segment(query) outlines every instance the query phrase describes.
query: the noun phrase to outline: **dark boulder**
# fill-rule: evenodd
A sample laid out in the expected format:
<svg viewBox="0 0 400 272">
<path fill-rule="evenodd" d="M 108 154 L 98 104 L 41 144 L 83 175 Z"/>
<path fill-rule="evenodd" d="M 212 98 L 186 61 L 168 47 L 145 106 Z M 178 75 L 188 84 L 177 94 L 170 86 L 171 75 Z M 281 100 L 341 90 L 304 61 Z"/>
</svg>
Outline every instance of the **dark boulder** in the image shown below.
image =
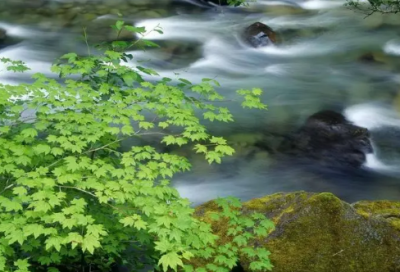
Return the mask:
<svg viewBox="0 0 400 272">
<path fill-rule="evenodd" d="M 5 29 L 0 28 L 0 42 L 6 39 L 6 34 L 7 34 Z"/>
<path fill-rule="evenodd" d="M 277 36 L 275 32 L 268 26 L 262 23 L 258 22 L 257 22 L 245 28 L 243 35 L 244 40 L 250 44 L 252 46 L 256 48 L 271 45 L 276 43 L 277 41 Z"/>
<path fill-rule="evenodd" d="M 201 2 L 214 5 L 226 6 L 229 5 L 236 6 L 240 6 L 241 3 L 240 2 L 236 2 L 232 4 L 230 4 L 228 0 L 201 0 Z"/>
<path fill-rule="evenodd" d="M 0 49 L 4 48 L 6 46 L 7 42 L 7 33 L 5 29 L 0 28 Z"/>
<path fill-rule="evenodd" d="M 326 166 L 348 166 L 358 168 L 366 161 L 366 154 L 374 152 L 370 140 L 369 131 L 365 128 L 357 126 L 349 122 L 342 114 L 332 111 L 326 111 L 321 111 L 309 117 L 304 125 L 296 132 L 285 140 L 280 147 L 279 150 L 284 153 L 296 156 L 315 160 Z"/>
<path fill-rule="evenodd" d="M 7 31 L 4 29 L 0 28 L 0 50 L 8 46 L 11 46 L 16 44 L 22 41 L 22 39 L 20 38 L 14 37 L 7 35 Z"/>
</svg>

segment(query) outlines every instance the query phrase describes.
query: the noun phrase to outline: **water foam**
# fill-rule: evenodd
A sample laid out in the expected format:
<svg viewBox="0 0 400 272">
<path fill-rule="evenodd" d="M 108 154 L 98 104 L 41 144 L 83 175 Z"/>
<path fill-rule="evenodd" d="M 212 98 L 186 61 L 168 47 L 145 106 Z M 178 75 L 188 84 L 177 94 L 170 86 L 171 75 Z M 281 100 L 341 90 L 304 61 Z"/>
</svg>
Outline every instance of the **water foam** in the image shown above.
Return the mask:
<svg viewBox="0 0 400 272">
<path fill-rule="evenodd" d="M 344 111 L 345 117 L 356 125 L 367 128 L 371 131 L 377 130 L 384 127 L 393 127 L 400 128 L 400 119 L 398 115 L 392 110 L 373 104 L 363 104 L 359 105 L 355 105 L 348 108 Z M 362 167 L 389 175 L 397 176 L 400 172 L 397 162 L 392 161 L 392 164 L 387 164 L 382 161 L 379 155 L 379 150 L 372 141 L 373 148 L 375 152 L 372 154 L 366 154 L 366 161 Z"/>
<path fill-rule="evenodd" d="M 357 125 L 372 130 L 378 129 L 382 127 L 395 127 L 400 128 L 400 120 L 398 114 L 392 110 L 373 104 L 362 104 L 358 105 L 355 105 L 348 108 L 344 111 L 344 114 L 347 119 Z"/>
<path fill-rule="evenodd" d="M 400 40 L 390 40 L 385 44 L 383 48 L 384 52 L 388 54 L 400 56 Z"/>
</svg>

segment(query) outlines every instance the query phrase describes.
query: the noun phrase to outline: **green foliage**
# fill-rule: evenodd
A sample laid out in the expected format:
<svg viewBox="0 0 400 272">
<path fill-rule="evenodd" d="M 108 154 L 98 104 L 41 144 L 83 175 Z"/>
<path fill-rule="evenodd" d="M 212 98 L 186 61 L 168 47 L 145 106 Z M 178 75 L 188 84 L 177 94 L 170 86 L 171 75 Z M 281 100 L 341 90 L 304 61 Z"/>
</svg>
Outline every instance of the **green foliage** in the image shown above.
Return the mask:
<svg viewBox="0 0 400 272">
<path fill-rule="evenodd" d="M 257 0 L 227 0 L 228 5 L 233 6 L 243 6 L 241 5 L 245 6 L 249 4 L 249 2 L 254 2 Z"/>
<path fill-rule="evenodd" d="M 212 221 L 226 221 L 228 226 L 226 233 L 226 237 L 219 238 L 214 245 L 194 251 L 195 256 L 206 261 L 205 266 L 197 265 L 195 270 L 190 264 L 185 267 L 185 272 L 195 271 L 199 272 L 204 271 L 229 272 L 239 261 L 239 256 L 244 257 L 249 264 L 252 271 L 262 271 L 271 270 L 273 266 L 270 262 L 269 258 L 270 252 L 264 248 L 258 246 L 253 243 L 255 238 L 265 238 L 269 232 L 275 228 L 271 220 L 266 219 L 264 215 L 259 213 L 255 213 L 245 214 L 241 211 L 242 205 L 238 199 L 231 197 L 217 199 L 215 202 L 219 208 L 220 212 L 211 214 Z"/>
<path fill-rule="evenodd" d="M 396 14 L 400 12 L 400 2 L 395 0 L 368 0 L 368 2 L 357 0 L 347 0 L 346 6 L 355 11 L 360 12 L 368 16 L 372 15 L 373 13 L 392 14 Z"/>
<path fill-rule="evenodd" d="M 267 252 L 260 249 L 253 252 L 245 246 L 253 235 L 265 235 L 270 224 L 262 218 L 243 218 L 226 203 L 221 203 L 224 211 L 222 215 L 232 220 L 232 235 L 239 234 L 232 245 L 217 246 L 218 237 L 211 233 L 210 225 L 195 218 L 189 201 L 180 197 L 176 189 L 168 184 L 175 173 L 190 170 L 190 164 L 186 158 L 161 152 L 154 146 L 133 145 L 128 151 L 121 148 L 121 143 L 127 139 L 159 136 L 160 143 L 178 146 L 191 144 L 195 152 L 202 153 L 207 161 L 220 163 L 223 157 L 234 152 L 224 138 L 211 135 L 201 120 L 232 122 L 233 118 L 229 110 L 216 104 L 224 99 L 214 88 L 219 83 L 208 78 L 195 85 L 182 78 L 178 84 L 167 78 L 157 81 L 145 81 L 144 76 L 158 75 L 156 71 L 142 67 L 129 67 L 128 60 L 134 57 L 124 51 L 140 42 L 148 47 L 154 44 L 142 38 L 135 42 L 113 43 L 107 48 L 88 56 L 79 56 L 74 53 L 64 54 L 51 70 L 59 75 L 59 81 L 38 73 L 33 76 L 34 83 L 14 86 L 0 84 L 0 271 L 56 271 L 67 268 L 73 271 L 82 271 L 86 268 L 108 271 L 113 264 L 118 263 L 137 269 L 147 264 L 154 265 L 165 271 L 183 266 L 184 261 L 194 257 L 215 256 L 205 269 L 213 271 L 226 271 L 234 265 L 239 250 L 251 252 L 253 270 L 264 270 L 270 267 Z M 259 98 L 261 92 L 258 88 L 251 91 L 238 91 L 244 98 L 243 107 L 265 109 Z M 121 20 L 112 27 L 119 33 L 123 29 L 141 34 L 146 33 L 144 29 L 125 25 Z M 11 71 L 22 72 L 27 69 L 23 63 L 2 59 Z M 253 227 L 253 233 L 241 231 L 245 227 Z M 229 200 L 237 208 L 240 202 Z M 27 117 L 27 111 L 33 112 Z"/>
</svg>

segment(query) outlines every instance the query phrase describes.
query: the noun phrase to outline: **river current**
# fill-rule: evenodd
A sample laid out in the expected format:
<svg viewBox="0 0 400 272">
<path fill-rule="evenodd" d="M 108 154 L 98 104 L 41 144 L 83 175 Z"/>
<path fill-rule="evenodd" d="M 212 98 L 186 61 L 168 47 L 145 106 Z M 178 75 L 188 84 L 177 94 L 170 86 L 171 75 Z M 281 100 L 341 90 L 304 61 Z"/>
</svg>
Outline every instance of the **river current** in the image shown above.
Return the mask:
<svg viewBox="0 0 400 272">
<path fill-rule="evenodd" d="M 177 176 L 173 183 L 181 194 L 197 204 L 219 196 L 234 195 L 245 200 L 276 192 L 301 190 L 332 192 L 350 202 L 365 199 L 400 199 L 400 16 L 375 14 L 369 17 L 346 8 L 343 1 L 302 0 L 272 1 L 260 0 L 243 8 L 215 7 L 198 0 L 164 1 L 123 0 L 39 1 L 42 5 L 34 6 L 18 5 L 19 0 L 0 3 L 0 28 L 4 29 L 11 42 L 0 50 L 0 56 L 25 61 L 32 71 L 48 73 L 52 61 L 61 54 L 71 51 L 85 52 L 85 45 L 80 38 L 83 25 L 87 24 L 89 33 L 95 42 L 110 36 L 107 21 L 121 13 L 126 22 L 151 29 L 159 24 L 165 34 L 152 32 L 146 38 L 161 44 L 161 49 L 134 52 L 135 58 L 132 64 L 141 63 L 158 71 L 161 77 L 184 78 L 197 83 L 203 78 L 215 78 L 223 86 L 218 90 L 229 99 L 236 99 L 235 90 L 257 87 L 264 90 L 262 99 L 268 106 L 268 111 L 242 110 L 235 101 L 226 105 L 234 112 L 235 122 L 225 125 L 209 123 L 210 130 L 216 134 L 227 136 L 237 150 L 236 155 L 223 161 L 221 165 L 208 165 L 198 156 L 192 155 L 193 171 Z M 272 145 L 278 145 L 279 137 L 299 128 L 306 118 L 317 111 L 327 109 L 340 111 L 351 121 L 370 130 L 375 153 L 367 156 L 367 161 L 360 171 L 345 173 L 328 169 L 313 171 L 296 161 L 279 162 L 269 152 L 255 148 L 252 144 L 261 137 Z M 257 21 L 267 24 L 281 37 L 281 44 L 256 49 L 244 44 L 239 33 L 249 25 Z M 29 80 L 29 72 L 23 76 L 3 71 L 0 74 L 0 82 L 13 84 Z M 186 155 L 186 150 L 177 152 Z"/>
</svg>

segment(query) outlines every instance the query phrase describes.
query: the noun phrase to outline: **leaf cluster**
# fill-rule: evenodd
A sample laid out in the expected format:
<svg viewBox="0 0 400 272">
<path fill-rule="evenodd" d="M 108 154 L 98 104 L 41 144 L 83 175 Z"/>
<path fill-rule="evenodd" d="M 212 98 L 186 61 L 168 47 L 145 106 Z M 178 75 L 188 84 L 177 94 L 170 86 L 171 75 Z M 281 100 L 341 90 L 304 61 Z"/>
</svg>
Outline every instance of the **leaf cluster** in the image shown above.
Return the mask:
<svg viewBox="0 0 400 272">
<path fill-rule="evenodd" d="M 168 78 L 150 81 L 143 78 L 159 75 L 156 71 L 143 67 L 130 65 L 129 60 L 135 57 L 126 51 L 139 42 L 114 42 L 107 48 L 85 56 L 70 53 L 63 56 L 53 66 L 51 70 L 59 76 L 57 80 L 38 73 L 33 75 L 34 83 L 0 86 L 0 271 L 10 272 L 47 271 L 55 272 L 62 268 L 77 271 L 95 268 L 99 271 L 109 271 L 111 266 L 117 263 L 136 269 L 149 264 L 165 271 L 183 266 L 183 261 L 203 254 L 203 251 L 214 246 L 218 238 L 212 234 L 210 225 L 195 219 L 189 201 L 180 197 L 176 189 L 169 185 L 174 174 L 191 169 L 187 158 L 161 152 L 152 145 L 135 145 L 127 149 L 121 148 L 124 140 L 156 136 L 162 144 L 178 146 L 191 144 L 195 152 L 202 153 L 207 161 L 220 163 L 223 157 L 234 152 L 224 138 L 211 135 L 203 124 L 204 120 L 224 122 L 234 121 L 232 115 L 226 107 L 219 106 L 215 103 L 224 99 L 214 88 L 219 85 L 215 80 L 203 79 L 198 85 L 181 78 L 177 83 Z M 261 90 L 255 89 L 251 91 L 239 91 L 244 97 L 243 106 L 251 108 L 266 108 L 260 101 Z M 140 40 L 144 46 L 155 46 L 152 42 L 144 40 L 145 29 L 126 25 L 119 20 L 113 27 L 119 34 L 122 29 L 143 35 Z M 232 259 L 225 261 L 228 247 L 217 251 L 215 262 L 218 266 L 231 267 Z M 23 63 L 1 58 L 11 71 L 22 72 L 28 69 Z M 248 238 L 236 238 L 235 247 L 243 246 Z M 266 265 L 257 264 L 260 269 Z"/>
<path fill-rule="evenodd" d="M 396 14 L 400 12 L 400 1 L 396 0 L 370 0 L 366 1 L 354 0 L 348 0 L 345 4 L 348 8 L 366 15 L 366 17 L 367 17 L 375 13 L 388 14 Z"/>
</svg>

